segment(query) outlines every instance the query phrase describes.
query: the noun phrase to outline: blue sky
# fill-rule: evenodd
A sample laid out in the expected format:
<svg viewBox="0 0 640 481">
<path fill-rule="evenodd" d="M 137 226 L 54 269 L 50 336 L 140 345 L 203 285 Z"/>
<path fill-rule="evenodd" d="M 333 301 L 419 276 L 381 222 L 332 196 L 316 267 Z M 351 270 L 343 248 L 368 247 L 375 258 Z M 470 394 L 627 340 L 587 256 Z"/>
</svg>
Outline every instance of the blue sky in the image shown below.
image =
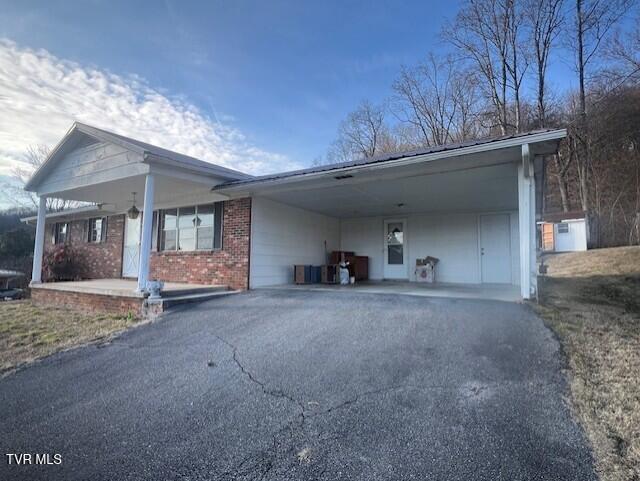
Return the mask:
<svg viewBox="0 0 640 481">
<path fill-rule="evenodd" d="M 0 174 L 6 174 L 10 162 L 19 162 L 20 148 L 31 143 L 55 144 L 75 118 L 159 143 L 197 156 L 208 149 L 214 153 L 206 159 L 257 172 L 300 167 L 325 154 L 340 121 L 364 98 L 377 102 L 387 97 L 401 65 L 415 65 L 430 50 L 442 50 L 438 35 L 445 19 L 453 17 L 459 6 L 457 1 L 216 1 L 115 2 L 98 0 L 79 2 L 51 1 L 1 2 L 0 38 L 4 38 L 4 63 L 18 63 L 22 78 L 31 79 L 25 92 L 13 91 L 4 97 L 22 128 L 17 134 L 0 133 Z M 182 146 L 179 136 L 192 127 L 199 133 L 195 148 Z M 555 65 L 555 79 L 566 85 L 568 67 Z M 30 109 L 31 98 L 44 114 L 35 119 L 21 112 Z M 154 117 L 154 122 L 141 122 L 142 111 Z M 243 156 L 254 156 L 255 161 L 242 162 Z M 122 92 L 129 100 L 113 99 Z M 42 75 L 47 79 L 41 83 L 32 80 Z M 185 117 L 176 123 L 171 115 Z M 141 111 L 135 116 L 128 115 L 131 110 Z M 171 134 L 153 132 L 165 129 Z"/>
</svg>

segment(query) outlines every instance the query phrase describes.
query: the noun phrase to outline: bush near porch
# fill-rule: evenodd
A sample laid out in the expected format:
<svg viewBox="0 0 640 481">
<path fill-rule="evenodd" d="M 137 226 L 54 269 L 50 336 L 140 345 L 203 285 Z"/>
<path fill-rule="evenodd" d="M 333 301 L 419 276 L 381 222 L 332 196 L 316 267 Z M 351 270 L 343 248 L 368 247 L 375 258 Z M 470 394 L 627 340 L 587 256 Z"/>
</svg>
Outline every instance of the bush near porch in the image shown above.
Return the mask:
<svg viewBox="0 0 640 481">
<path fill-rule="evenodd" d="M 596 460 L 596 467 L 602 481 L 640 480 L 640 246 L 546 255 L 545 262 L 548 266 L 548 276 L 539 280 L 541 301 L 538 310 L 559 338 L 568 360 L 573 407 L 591 442 Z"/>
<path fill-rule="evenodd" d="M 30 300 L 0 302 L 0 373 L 5 373 L 24 364 L 49 355 L 59 351 L 97 340 L 107 338 L 139 322 L 134 316 L 99 314 L 90 314 L 67 309 L 35 306 Z"/>
</svg>

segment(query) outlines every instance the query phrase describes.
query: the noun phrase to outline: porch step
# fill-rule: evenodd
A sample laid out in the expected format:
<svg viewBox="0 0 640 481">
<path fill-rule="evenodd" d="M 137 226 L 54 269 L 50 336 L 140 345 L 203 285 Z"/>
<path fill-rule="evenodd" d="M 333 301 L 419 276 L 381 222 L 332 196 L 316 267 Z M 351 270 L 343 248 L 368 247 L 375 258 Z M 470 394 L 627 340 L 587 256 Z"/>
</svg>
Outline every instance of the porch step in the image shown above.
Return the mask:
<svg viewBox="0 0 640 481">
<path fill-rule="evenodd" d="M 183 285 L 185 286 L 177 288 L 173 287 L 170 289 L 162 291 L 162 299 L 171 298 L 195 294 L 199 294 L 223 292 L 229 290 L 228 286 L 224 285 L 200 286 L 195 286 L 191 287 L 187 285 Z"/>
<path fill-rule="evenodd" d="M 217 289 L 214 291 L 191 293 L 180 295 L 173 295 L 173 291 L 170 296 L 166 296 L 156 302 L 162 303 L 162 309 L 164 310 L 170 307 L 181 304 L 201 302 L 221 297 L 237 294 L 243 291 L 235 290 L 229 290 L 224 288 L 222 289 Z"/>
</svg>

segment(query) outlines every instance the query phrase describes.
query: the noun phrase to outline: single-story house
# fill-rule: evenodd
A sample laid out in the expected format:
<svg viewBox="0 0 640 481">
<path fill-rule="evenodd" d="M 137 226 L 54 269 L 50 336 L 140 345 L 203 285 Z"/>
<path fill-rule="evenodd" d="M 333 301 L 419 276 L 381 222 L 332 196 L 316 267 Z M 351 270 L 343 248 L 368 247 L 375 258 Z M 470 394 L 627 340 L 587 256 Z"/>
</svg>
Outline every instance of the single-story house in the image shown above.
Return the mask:
<svg viewBox="0 0 640 481">
<path fill-rule="evenodd" d="M 559 141 L 567 135 L 565 129 L 543 130 L 441 146 L 270 175 L 252 176 L 81 123 L 76 122 L 25 186 L 39 197 L 32 281 L 33 298 L 51 303 L 113 306 L 128 310 L 143 298 L 150 278 L 172 283 L 225 286 L 237 290 L 293 283 L 293 264 L 323 264 L 332 250 L 352 251 L 369 258 L 369 278 L 414 281 L 415 259 L 430 255 L 438 258 L 438 282 L 477 285 L 490 284 L 518 290 L 524 300 L 536 294 L 536 181 L 545 155 L 556 153 Z M 129 279 L 130 292 L 116 289 L 102 291 L 75 283 L 42 283 L 43 255 L 57 244 L 72 245 L 84 279 Z M 92 203 L 70 212 L 46 214 L 47 196 Z"/>
<path fill-rule="evenodd" d="M 546 252 L 560 252 L 583 251 L 587 251 L 587 235 L 586 216 L 584 211 L 571 211 L 569 212 L 547 213 L 542 216 L 542 220 L 538 222 L 540 229 L 541 249 Z"/>
</svg>

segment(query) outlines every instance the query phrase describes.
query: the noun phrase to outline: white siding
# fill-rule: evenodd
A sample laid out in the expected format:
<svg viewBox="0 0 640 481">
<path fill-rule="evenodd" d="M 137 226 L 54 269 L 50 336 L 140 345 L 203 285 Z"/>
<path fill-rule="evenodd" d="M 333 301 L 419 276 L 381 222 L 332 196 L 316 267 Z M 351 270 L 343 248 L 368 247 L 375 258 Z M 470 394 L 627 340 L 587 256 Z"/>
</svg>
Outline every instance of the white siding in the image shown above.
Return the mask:
<svg viewBox="0 0 640 481">
<path fill-rule="evenodd" d="M 583 251 L 587 250 L 586 233 L 586 224 L 584 219 L 580 219 L 576 220 L 568 220 L 564 222 L 568 225 L 569 232 L 563 233 L 558 232 L 558 224 L 554 224 L 555 247 L 555 251 L 560 252 L 579 251 Z"/>
<path fill-rule="evenodd" d="M 341 221 L 341 246 L 340 250 L 353 251 L 358 255 L 369 256 L 369 275 L 370 279 L 383 279 L 383 273 L 384 244 L 383 227 L 383 218 L 379 217 L 366 217 L 368 218 L 347 219 Z"/>
<path fill-rule="evenodd" d="M 273 285 L 289 284 L 293 282 L 293 264 L 321 265 L 327 263 L 327 252 L 338 249 L 340 244 L 340 225 L 337 219 L 279 203 L 255 196 L 252 200 L 251 254 L 250 263 L 250 288 Z"/>
<path fill-rule="evenodd" d="M 469 214 L 412 214 L 404 217 L 407 221 L 406 233 L 410 280 L 415 280 L 414 269 L 416 259 L 430 255 L 440 259 L 437 269 L 437 279 L 441 282 L 464 283 L 481 283 L 480 274 L 478 212 Z M 370 257 L 370 279 L 383 279 L 384 250 L 383 227 L 384 217 L 344 219 L 341 223 L 341 249 Z M 510 212 L 511 252 L 504 255 L 511 255 L 512 277 L 514 285 L 519 283 L 518 217 L 516 212 Z"/>
<path fill-rule="evenodd" d="M 115 144 L 102 142 L 98 142 L 93 144 L 75 149 L 65 154 L 55 165 L 38 187 L 38 192 L 52 192 L 89 185 L 124 177 L 128 174 L 132 175 L 145 173 L 148 169 L 147 165 L 141 163 L 142 156 Z"/>
</svg>

